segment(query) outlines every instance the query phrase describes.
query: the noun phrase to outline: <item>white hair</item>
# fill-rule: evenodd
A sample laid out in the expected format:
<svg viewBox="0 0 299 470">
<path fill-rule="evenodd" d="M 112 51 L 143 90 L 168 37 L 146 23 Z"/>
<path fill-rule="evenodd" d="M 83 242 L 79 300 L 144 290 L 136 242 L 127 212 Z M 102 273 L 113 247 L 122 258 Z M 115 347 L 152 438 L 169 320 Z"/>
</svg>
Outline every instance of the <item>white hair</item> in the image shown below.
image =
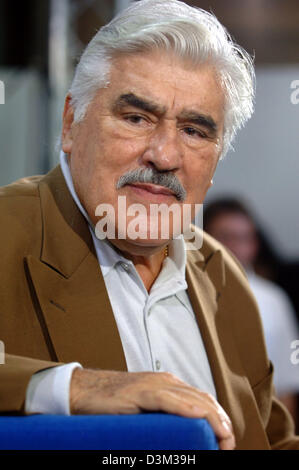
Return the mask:
<svg viewBox="0 0 299 470">
<path fill-rule="evenodd" d="M 109 72 L 112 60 L 119 54 L 127 54 L 152 51 L 156 49 L 171 51 L 181 59 L 190 61 L 195 66 L 205 63 L 211 64 L 215 70 L 225 95 L 224 139 L 222 156 L 228 151 L 238 129 L 242 127 L 251 116 L 253 112 L 255 85 L 255 75 L 252 60 L 248 53 L 239 46 L 235 44 L 226 30 L 220 23 L 214 15 L 198 8 L 192 7 L 178 0 L 142 0 L 134 3 L 115 17 L 111 22 L 99 30 L 85 49 L 77 66 L 70 90 L 75 122 L 79 122 L 84 118 L 88 106 L 91 102 L 99 88 L 107 86 L 109 82 Z"/>
</svg>

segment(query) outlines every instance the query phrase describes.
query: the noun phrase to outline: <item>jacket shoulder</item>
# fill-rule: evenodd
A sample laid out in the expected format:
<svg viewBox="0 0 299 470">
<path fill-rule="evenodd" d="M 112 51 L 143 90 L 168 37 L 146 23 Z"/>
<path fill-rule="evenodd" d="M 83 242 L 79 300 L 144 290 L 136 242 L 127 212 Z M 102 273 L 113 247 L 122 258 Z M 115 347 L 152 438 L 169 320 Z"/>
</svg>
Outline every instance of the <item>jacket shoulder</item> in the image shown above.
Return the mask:
<svg viewBox="0 0 299 470">
<path fill-rule="evenodd" d="M 35 176 L 25 177 L 5 186 L 0 187 L 0 200 L 4 198 L 23 197 L 39 197 L 39 192 L 38 187 L 40 182 L 45 175 L 37 175 Z"/>
<path fill-rule="evenodd" d="M 25 255 L 33 251 L 39 250 L 42 230 L 41 215 L 41 207 L 39 193 L 39 184 L 44 176 L 33 176 L 18 180 L 6 186 L 0 188 L 0 220 L 1 224 L 0 241 L 0 250 L 2 258 L 4 257 L 7 263 L 11 263 L 11 259 L 17 259 L 21 260 Z"/>
</svg>

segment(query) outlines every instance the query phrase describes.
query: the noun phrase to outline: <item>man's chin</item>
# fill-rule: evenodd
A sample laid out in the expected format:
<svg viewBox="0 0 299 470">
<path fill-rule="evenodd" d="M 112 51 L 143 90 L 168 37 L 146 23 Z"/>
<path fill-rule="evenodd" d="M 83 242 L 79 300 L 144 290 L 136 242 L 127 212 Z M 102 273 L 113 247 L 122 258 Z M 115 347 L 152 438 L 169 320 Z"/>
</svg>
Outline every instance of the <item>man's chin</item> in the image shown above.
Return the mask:
<svg viewBox="0 0 299 470">
<path fill-rule="evenodd" d="M 121 251 L 126 252 L 133 256 L 150 256 L 154 254 L 158 253 L 164 249 L 165 247 L 171 240 L 167 239 L 132 239 L 129 238 L 125 239 L 109 239 L 109 242 Z"/>
</svg>

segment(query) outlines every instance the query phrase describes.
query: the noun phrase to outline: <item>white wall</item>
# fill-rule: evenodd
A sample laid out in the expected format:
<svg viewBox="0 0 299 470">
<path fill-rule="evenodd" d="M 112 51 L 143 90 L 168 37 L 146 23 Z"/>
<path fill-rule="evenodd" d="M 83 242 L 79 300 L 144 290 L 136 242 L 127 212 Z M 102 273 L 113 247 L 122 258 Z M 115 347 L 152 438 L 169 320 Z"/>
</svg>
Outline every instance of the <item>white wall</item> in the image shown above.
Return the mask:
<svg viewBox="0 0 299 470">
<path fill-rule="evenodd" d="M 24 71 L 9 69 L 0 69 L 0 78 L 5 86 L 5 103 L 0 105 L 0 185 L 5 185 L 19 178 L 33 174 L 42 173 L 45 168 L 45 149 L 47 144 L 45 137 L 45 114 L 43 111 L 44 101 L 43 90 L 40 77 L 35 71 L 28 70 Z"/>
<path fill-rule="evenodd" d="M 223 194 L 238 195 L 246 199 L 271 237 L 275 246 L 286 256 L 295 256 L 299 259 L 299 104 L 295 105 L 291 103 L 291 82 L 299 78 L 299 66 L 280 67 L 258 67 L 257 72 L 257 86 L 256 111 L 253 117 L 245 129 L 241 130 L 234 146 L 236 152 L 228 154 L 226 158 L 219 163 L 214 179 L 214 186 L 210 189 L 206 202 Z"/>
</svg>

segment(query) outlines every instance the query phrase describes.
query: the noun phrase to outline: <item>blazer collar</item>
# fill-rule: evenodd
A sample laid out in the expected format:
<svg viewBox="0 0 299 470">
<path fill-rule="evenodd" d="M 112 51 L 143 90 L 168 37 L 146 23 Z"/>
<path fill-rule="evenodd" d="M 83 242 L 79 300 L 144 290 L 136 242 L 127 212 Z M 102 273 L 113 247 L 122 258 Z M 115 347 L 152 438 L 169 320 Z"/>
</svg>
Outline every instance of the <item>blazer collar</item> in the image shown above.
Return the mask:
<svg viewBox="0 0 299 470">
<path fill-rule="evenodd" d="M 39 188 L 40 192 L 43 230 L 43 239 L 41 257 L 41 261 L 61 273 L 64 277 L 69 278 L 75 271 L 90 251 L 93 251 L 93 245 L 88 226 L 83 216 L 77 207 L 66 185 L 60 166 L 58 166 L 44 177 Z"/>
</svg>

